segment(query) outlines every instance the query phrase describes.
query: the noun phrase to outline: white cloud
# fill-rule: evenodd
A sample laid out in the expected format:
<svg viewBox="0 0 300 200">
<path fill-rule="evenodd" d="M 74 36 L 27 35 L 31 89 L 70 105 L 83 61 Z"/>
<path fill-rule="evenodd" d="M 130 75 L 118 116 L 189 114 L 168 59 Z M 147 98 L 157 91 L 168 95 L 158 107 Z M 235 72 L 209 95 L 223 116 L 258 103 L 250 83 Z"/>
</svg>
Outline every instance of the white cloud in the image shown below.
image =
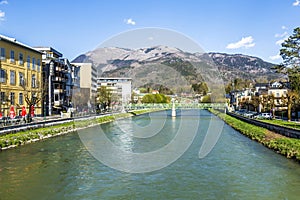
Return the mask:
<svg viewBox="0 0 300 200">
<path fill-rule="evenodd" d="M 275 34 L 276 39 L 277 38 L 281 38 L 284 37 L 288 35 L 288 32 L 286 30 L 284 33 L 280 34 Z"/>
<path fill-rule="evenodd" d="M 284 37 L 286 38 L 283 38 L 279 40 L 277 40 L 275 44 L 277 45 L 281 45 L 287 38 L 288 40 L 288 37 Z"/>
<path fill-rule="evenodd" d="M 228 49 L 236 49 L 244 47 L 247 48 L 254 47 L 255 45 L 255 43 L 253 43 L 254 38 L 253 40 L 252 36 L 250 36 L 246 37 L 245 38 L 243 37 L 240 41 L 233 43 L 228 44 L 226 47 Z"/>
<path fill-rule="evenodd" d="M 295 2 L 293 2 L 293 6 L 300 6 L 300 0 L 295 0 Z"/>
<path fill-rule="evenodd" d="M 5 17 L 5 12 L 4 12 L 0 10 L 0 21 L 4 21 Z"/>
<path fill-rule="evenodd" d="M 276 38 L 280 38 L 274 43 L 277 45 L 281 45 L 284 41 L 288 39 L 288 32 L 286 31 L 282 32 L 284 33 L 278 34 L 278 33 L 273 36 Z M 287 30 L 287 27 L 283 26 L 282 25 L 281 29 L 286 30 Z"/>
<path fill-rule="evenodd" d="M 276 55 L 268 57 L 272 60 L 277 60 L 281 59 L 281 56 L 278 54 Z"/>
<path fill-rule="evenodd" d="M 130 19 L 126 19 L 124 20 L 126 24 L 131 25 L 135 25 L 136 23 L 133 19 L 129 18 Z"/>
<path fill-rule="evenodd" d="M 2 0 L 1 2 L 0 0 L 0 5 L 7 4 L 8 4 L 8 1 L 6 0 Z"/>
</svg>

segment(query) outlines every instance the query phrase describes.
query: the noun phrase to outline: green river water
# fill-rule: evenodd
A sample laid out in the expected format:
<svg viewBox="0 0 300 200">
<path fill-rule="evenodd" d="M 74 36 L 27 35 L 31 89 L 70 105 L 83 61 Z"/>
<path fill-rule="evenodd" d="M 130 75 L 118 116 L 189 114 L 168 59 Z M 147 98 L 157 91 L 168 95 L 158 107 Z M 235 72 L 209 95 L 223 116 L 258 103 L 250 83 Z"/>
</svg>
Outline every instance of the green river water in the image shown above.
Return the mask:
<svg viewBox="0 0 300 200">
<path fill-rule="evenodd" d="M 296 199 L 300 199 L 300 165 L 272 151 L 242 135 L 225 124 L 220 137 L 210 153 L 202 159 L 198 158 L 199 149 L 204 139 L 210 120 L 220 120 L 212 117 L 210 113 L 204 110 L 180 111 L 176 119 L 168 116 L 160 133 L 151 138 L 135 138 L 129 137 L 131 128 L 133 123 L 145 126 L 151 122 L 148 114 L 101 125 L 101 130 L 105 131 L 108 138 L 121 148 L 135 152 L 146 152 L 163 147 L 174 137 L 182 120 L 199 120 L 199 127 L 192 144 L 182 156 L 173 163 L 159 170 L 145 173 L 129 173 L 116 170 L 103 164 L 92 156 L 83 144 L 77 132 L 9 150 L 0 152 L 0 200 L 20 199 L 25 200 L 40 199 L 66 199 L 70 200 L 93 199 Z M 93 127 L 80 131 L 80 134 L 96 134 L 100 127 Z M 162 120 L 165 112 L 158 112 L 152 115 L 152 120 Z M 187 116 L 183 116 L 184 112 L 188 112 Z"/>
</svg>

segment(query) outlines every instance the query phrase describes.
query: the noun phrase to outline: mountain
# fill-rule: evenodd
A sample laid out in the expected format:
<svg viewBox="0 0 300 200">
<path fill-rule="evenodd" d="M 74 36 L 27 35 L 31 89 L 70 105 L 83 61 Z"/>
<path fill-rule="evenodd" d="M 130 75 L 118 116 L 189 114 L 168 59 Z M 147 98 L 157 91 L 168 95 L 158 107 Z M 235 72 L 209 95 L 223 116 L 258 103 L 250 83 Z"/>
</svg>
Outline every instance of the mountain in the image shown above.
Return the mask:
<svg viewBox="0 0 300 200">
<path fill-rule="evenodd" d="M 270 79 L 274 79 L 278 78 L 278 74 L 277 74 L 272 71 L 272 66 L 273 68 L 274 64 L 264 61 L 262 59 L 255 57 L 246 55 L 238 54 L 215 53 L 209 53 L 209 55 L 218 67 L 224 78 L 228 80 L 230 77 L 246 79 L 250 79 L 251 80 L 261 78 Z"/>
<path fill-rule="evenodd" d="M 150 74 L 166 66 L 170 69 L 175 71 L 184 76 L 187 81 L 191 83 L 205 80 L 204 76 L 216 76 L 216 72 L 226 83 L 234 78 L 251 79 L 249 80 L 275 78 L 279 76 L 270 69 L 274 65 L 256 57 L 246 55 L 238 54 L 212 53 L 193 53 L 185 52 L 177 48 L 165 46 L 156 46 L 154 47 L 135 49 L 128 49 L 113 47 L 99 48 L 81 55 L 74 59 L 73 62 L 91 62 L 98 67 L 98 76 L 126 76 L 135 77 L 139 74 L 149 77 Z M 138 68 L 140 72 L 136 72 Z M 164 75 L 171 74 L 171 73 L 167 73 Z"/>
</svg>

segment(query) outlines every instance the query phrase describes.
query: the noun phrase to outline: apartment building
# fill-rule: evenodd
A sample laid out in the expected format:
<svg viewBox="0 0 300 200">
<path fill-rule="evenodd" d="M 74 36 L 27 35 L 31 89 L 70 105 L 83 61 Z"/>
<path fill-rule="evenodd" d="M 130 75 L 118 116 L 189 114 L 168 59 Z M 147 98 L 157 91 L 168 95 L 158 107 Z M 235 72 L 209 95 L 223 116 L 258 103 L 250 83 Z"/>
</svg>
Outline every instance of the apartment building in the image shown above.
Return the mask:
<svg viewBox="0 0 300 200">
<path fill-rule="evenodd" d="M 76 66 L 80 68 L 79 74 L 80 88 L 80 92 L 75 93 L 75 89 L 73 92 L 73 98 L 75 106 L 82 108 L 78 110 L 85 109 L 94 109 L 95 100 L 97 91 L 97 68 L 91 63 L 70 63 L 74 66 Z"/>
<path fill-rule="evenodd" d="M 36 47 L 35 49 L 42 52 L 43 78 L 46 86 L 44 89 L 47 95 L 43 100 L 43 111 L 45 115 L 59 114 L 63 111 L 65 111 L 72 106 L 72 99 L 74 86 L 79 89 L 79 76 L 78 78 L 80 68 L 71 64 L 68 59 L 64 58 L 62 53 L 51 47 Z"/>
<path fill-rule="evenodd" d="M 97 80 L 97 85 L 99 89 L 101 86 L 105 86 L 106 87 L 114 94 L 115 94 L 115 99 L 116 99 L 121 103 L 124 105 L 129 103 L 131 101 L 132 85 L 132 79 L 130 78 L 112 77 L 98 77 Z"/>
<path fill-rule="evenodd" d="M 33 48 L 18 41 L 14 38 L 11 38 L 6 36 L 0 35 L 0 111 L 2 116 L 8 116 L 11 108 L 13 107 L 17 116 L 22 112 L 22 107 L 26 107 L 27 113 L 29 112 L 29 107 L 34 106 L 34 115 L 42 115 L 42 101 L 41 101 L 43 93 L 42 86 L 43 88 L 42 77 L 42 53 Z"/>
</svg>

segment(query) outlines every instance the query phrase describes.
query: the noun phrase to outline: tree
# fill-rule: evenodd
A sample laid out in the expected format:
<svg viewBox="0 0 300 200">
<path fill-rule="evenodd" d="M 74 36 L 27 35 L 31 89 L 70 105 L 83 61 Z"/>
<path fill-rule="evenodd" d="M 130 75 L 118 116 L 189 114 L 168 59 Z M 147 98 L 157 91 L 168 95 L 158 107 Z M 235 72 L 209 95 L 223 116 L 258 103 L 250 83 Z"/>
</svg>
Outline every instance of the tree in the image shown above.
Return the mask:
<svg viewBox="0 0 300 200">
<path fill-rule="evenodd" d="M 290 87 L 290 91 L 287 93 L 286 98 L 287 105 L 288 109 L 288 119 L 290 122 L 291 118 L 291 111 L 293 107 L 296 103 L 299 97 L 300 93 L 300 83 L 299 85 L 300 79 L 300 27 L 296 27 L 298 28 L 295 28 L 292 35 L 282 43 L 282 47 L 280 50 L 280 54 L 283 60 L 284 61 L 280 64 L 275 66 L 274 68 L 278 73 L 282 73 L 288 76 Z"/>
<path fill-rule="evenodd" d="M 290 84 L 290 89 L 295 92 L 299 94 L 300 92 L 300 83 L 299 85 L 300 79 L 300 31 L 300 27 L 296 27 L 298 28 L 295 28 L 292 35 L 286 40 L 282 43 L 282 47 L 280 50 L 280 54 L 283 60 L 281 64 L 274 66 L 275 71 L 279 73 L 282 73 L 288 76 Z"/>
<path fill-rule="evenodd" d="M 269 97 L 270 107 L 272 111 L 272 117 L 275 118 L 275 106 L 276 106 L 275 102 L 275 98 L 274 94 L 270 94 Z"/>
<path fill-rule="evenodd" d="M 201 94 L 205 96 L 208 92 L 209 90 L 207 84 L 205 82 L 201 82 L 197 84 L 192 84 L 192 88 L 196 93 Z"/>
<path fill-rule="evenodd" d="M 142 103 L 170 103 L 170 97 L 166 96 L 163 94 L 149 94 L 145 95 L 142 99 Z"/>
<path fill-rule="evenodd" d="M 204 103 L 211 103 L 212 102 L 211 97 L 210 95 L 207 95 L 203 97 L 201 102 Z"/>
<path fill-rule="evenodd" d="M 250 103 L 251 104 L 252 104 L 256 112 L 259 110 L 260 100 L 259 101 L 259 96 L 252 96 Z"/>
<path fill-rule="evenodd" d="M 299 95 L 295 92 L 291 91 L 288 91 L 287 95 L 286 96 L 286 100 L 288 111 L 288 121 L 291 121 L 291 112 L 293 107 L 296 103 L 296 102 L 299 97 Z"/>
<path fill-rule="evenodd" d="M 97 89 L 96 104 L 102 108 L 103 106 L 105 111 L 106 107 L 106 106 L 110 107 L 112 102 L 112 93 L 113 91 L 105 86 L 101 86 L 101 87 Z"/>
<path fill-rule="evenodd" d="M 27 115 L 27 121 L 30 122 L 32 121 L 32 118 L 31 113 L 33 112 L 34 106 L 38 104 L 43 98 L 39 93 L 31 92 L 26 92 L 25 95 L 25 100 L 27 104 L 29 107 L 29 113 Z"/>
</svg>

